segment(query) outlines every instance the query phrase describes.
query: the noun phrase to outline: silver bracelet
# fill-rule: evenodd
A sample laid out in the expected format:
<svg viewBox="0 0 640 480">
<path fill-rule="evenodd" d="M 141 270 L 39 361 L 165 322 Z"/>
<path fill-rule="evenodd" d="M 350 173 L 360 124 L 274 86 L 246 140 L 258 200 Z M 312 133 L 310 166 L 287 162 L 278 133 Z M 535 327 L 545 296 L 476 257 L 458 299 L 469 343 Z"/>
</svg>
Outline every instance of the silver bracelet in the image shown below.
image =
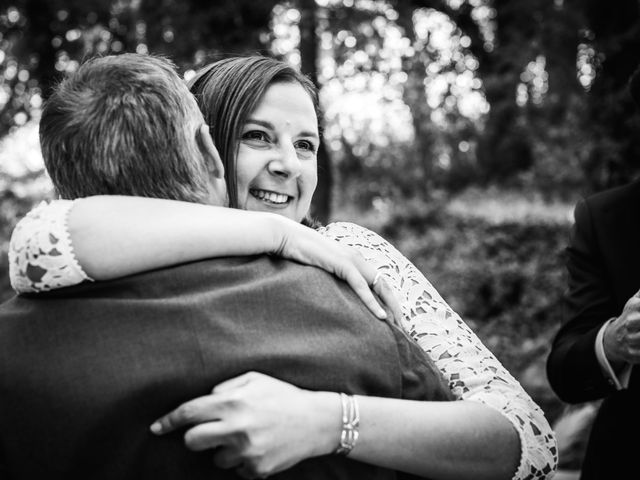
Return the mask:
<svg viewBox="0 0 640 480">
<path fill-rule="evenodd" d="M 356 399 L 353 395 L 348 395 L 344 393 L 340 393 L 342 409 L 342 427 L 339 445 L 334 454 L 347 456 L 354 447 L 358 439 L 359 435 L 358 426 L 359 428 L 359 411 Z"/>
</svg>

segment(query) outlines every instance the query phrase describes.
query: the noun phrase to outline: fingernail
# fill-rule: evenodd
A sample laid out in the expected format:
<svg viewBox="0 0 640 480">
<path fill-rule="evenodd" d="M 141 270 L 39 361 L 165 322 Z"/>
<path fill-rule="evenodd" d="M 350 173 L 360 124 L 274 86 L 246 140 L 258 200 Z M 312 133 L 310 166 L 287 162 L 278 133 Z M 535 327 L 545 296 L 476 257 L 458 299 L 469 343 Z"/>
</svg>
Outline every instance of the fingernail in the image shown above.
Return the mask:
<svg viewBox="0 0 640 480">
<path fill-rule="evenodd" d="M 161 434 L 162 432 L 162 426 L 160 422 L 154 422 L 150 427 L 151 432 L 155 434 Z"/>
</svg>

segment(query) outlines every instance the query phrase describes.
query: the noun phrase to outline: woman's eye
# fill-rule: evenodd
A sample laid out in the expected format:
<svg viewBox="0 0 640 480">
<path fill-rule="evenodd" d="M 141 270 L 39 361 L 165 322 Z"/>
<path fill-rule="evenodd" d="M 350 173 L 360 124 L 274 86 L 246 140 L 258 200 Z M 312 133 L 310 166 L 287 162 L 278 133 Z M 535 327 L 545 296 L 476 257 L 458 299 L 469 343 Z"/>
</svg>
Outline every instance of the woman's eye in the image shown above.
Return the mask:
<svg viewBox="0 0 640 480">
<path fill-rule="evenodd" d="M 301 140 L 296 143 L 296 148 L 304 151 L 309 152 L 315 153 L 316 149 L 315 145 L 311 142 L 306 140 Z"/>
<path fill-rule="evenodd" d="M 270 142 L 269 136 L 265 132 L 259 131 L 253 130 L 255 131 L 251 131 L 245 132 L 242 136 L 242 140 L 248 141 L 259 142 Z"/>
</svg>

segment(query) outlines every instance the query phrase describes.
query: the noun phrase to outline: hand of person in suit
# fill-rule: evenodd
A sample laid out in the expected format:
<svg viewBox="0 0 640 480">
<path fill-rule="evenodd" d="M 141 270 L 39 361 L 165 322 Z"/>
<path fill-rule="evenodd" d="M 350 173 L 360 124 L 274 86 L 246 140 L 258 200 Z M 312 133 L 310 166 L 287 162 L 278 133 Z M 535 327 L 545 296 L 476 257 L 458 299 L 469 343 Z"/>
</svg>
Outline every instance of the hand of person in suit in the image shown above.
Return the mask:
<svg viewBox="0 0 640 480">
<path fill-rule="evenodd" d="M 214 464 L 221 468 L 235 468 L 243 478 L 263 478 L 286 469 L 307 458 L 332 453 L 338 445 L 341 429 L 341 402 L 338 393 L 309 391 L 257 372 L 249 372 L 217 385 L 211 394 L 188 401 L 155 422 L 151 427 L 152 433 L 165 434 L 183 427 L 188 427 L 184 436 L 186 447 L 195 451 L 214 449 Z"/>
<path fill-rule="evenodd" d="M 632 364 L 636 364 L 640 363 L 640 291 L 627 301 L 620 316 L 610 322 L 605 331 L 603 340 L 605 352 L 609 361 L 614 369 L 621 368 L 625 363 Z"/>
</svg>

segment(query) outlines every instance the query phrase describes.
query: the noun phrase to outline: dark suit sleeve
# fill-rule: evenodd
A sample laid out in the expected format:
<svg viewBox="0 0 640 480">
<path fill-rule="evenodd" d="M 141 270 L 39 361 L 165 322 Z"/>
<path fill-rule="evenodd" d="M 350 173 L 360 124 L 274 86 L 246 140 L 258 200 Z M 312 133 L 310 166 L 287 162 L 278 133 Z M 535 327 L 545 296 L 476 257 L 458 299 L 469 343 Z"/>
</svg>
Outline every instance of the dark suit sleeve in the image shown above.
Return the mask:
<svg viewBox="0 0 640 480">
<path fill-rule="evenodd" d="M 10 479 L 6 463 L 6 460 L 4 452 L 2 448 L 0 446 L 0 479 L 4 480 L 8 480 Z"/>
<path fill-rule="evenodd" d="M 588 200 L 582 200 L 577 205 L 574 213 L 575 219 L 570 242 L 565 256 L 568 278 L 568 288 L 564 297 L 563 324 L 556 336 L 547 363 L 547 372 L 551 386 L 562 400 L 572 403 L 578 403 L 602 398 L 614 391 L 602 372 L 595 353 L 595 339 L 600 328 L 608 319 L 616 315 L 614 300 L 602 254 L 595 235 L 596 224 Z"/>
</svg>

